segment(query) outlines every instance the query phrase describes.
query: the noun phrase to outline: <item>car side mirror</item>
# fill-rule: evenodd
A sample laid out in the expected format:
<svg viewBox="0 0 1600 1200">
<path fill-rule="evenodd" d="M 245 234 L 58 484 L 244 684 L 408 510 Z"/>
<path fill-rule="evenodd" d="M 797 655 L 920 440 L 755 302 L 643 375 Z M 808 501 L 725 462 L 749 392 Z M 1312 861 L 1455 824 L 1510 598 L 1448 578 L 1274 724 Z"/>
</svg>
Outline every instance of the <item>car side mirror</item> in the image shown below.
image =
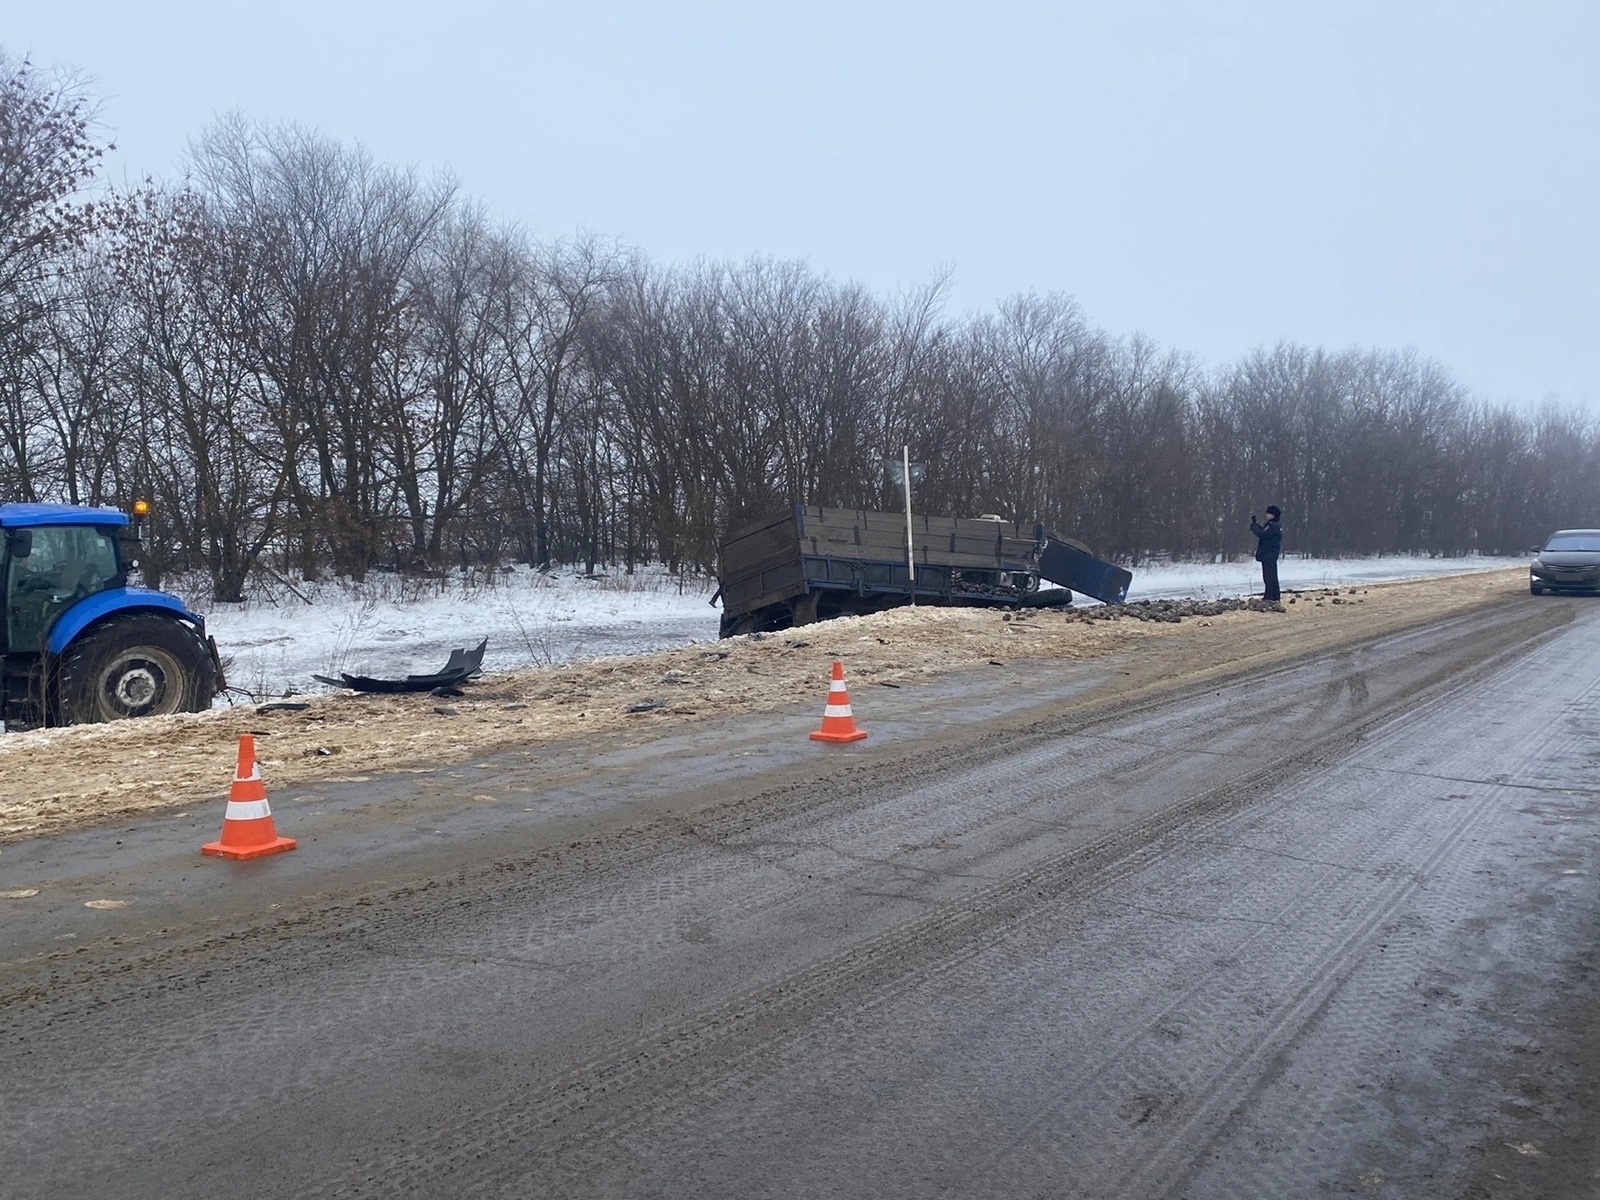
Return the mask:
<svg viewBox="0 0 1600 1200">
<path fill-rule="evenodd" d="M 13 558 L 27 558 L 32 554 L 33 532 L 27 529 L 9 530 L 6 536 L 6 544 L 9 555 Z"/>
</svg>

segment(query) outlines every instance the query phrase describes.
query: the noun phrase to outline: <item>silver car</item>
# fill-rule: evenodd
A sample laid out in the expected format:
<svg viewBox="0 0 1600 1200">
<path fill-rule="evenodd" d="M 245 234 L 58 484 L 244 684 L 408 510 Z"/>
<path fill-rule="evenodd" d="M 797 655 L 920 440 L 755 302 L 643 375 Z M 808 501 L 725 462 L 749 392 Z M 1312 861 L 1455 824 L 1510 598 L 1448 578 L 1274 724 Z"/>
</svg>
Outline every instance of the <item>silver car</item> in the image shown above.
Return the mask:
<svg viewBox="0 0 1600 1200">
<path fill-rule="evenodd" d="M 1540 595 L 1546 591 L 1577 590 L 1600 590 L 1600 529 L 1564 529 L 1554 533 L 1530 564 L 1530 590 L 1533 595 Z"/>
</svg>

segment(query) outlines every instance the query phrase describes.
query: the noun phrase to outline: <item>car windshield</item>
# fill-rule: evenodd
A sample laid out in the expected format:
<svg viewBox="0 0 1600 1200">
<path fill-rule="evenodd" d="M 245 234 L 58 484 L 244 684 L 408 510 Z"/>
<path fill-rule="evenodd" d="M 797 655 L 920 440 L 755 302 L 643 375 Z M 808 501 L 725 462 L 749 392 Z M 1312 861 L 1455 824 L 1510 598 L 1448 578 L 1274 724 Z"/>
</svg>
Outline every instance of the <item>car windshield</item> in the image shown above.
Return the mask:
<svg viewBox="0 0 1600 1200">
<path fill-rule="evenodd" d="M 1600 533 L 1564 534 L 1553 536 L 1544 548 L 1546 552 L 1571 551 L 1600 552 Z"/>
</svg>

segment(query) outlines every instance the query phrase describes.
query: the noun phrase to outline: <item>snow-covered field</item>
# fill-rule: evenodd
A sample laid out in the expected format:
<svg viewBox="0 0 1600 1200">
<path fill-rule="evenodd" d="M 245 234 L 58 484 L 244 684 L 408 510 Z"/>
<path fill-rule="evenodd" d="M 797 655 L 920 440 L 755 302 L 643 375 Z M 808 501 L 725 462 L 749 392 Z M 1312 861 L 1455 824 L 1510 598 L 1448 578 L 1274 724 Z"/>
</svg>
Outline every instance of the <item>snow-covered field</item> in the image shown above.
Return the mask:
<svg viewBox="0 0 1600 1200">
<path fill-rule="evenodd" d="M 258 698 L 328 690 L 312 675 L 430 673 L 442 667 L 452 649 L 488 640 L 485 670 L 496 671 L 606 656 L 632 654 L 717 640 L 719 610 L 709 604 L 715 581 L 680 581 L 659 573 L 616 574 L 592 580 L 571 572 L 539 573 L 524 568 L 502 573 L 491 587 L 381 579 L 361 585 L 322 585 L 238 605 L 207 605 L 200 595 L 179 592 L 204 615 L 227 664 L 230 685 Z M 1493 558 L 1437 559 L 1388 557 L 1350 560 L 1286 559 L 1280 565 L 1284 588 L 1340 586 L 1520 565 L 1526 560 Z M 1157 565 L 1135 571 L 1129 600 L 1191 596 L 1211 599 L 1260 592 L 1259 567 L 1249 562 Z"/>
<path fill-rule="evenodd" d="M 1287 589 L 1334 587 L 1521 566 L 1527 565 L 1527 557 L 1503 557 L 1423 558 L 1402 555 L 1360 559 L 1287 558 L 1280 561 L 1280 587 Z M 1128 600 L 1188 597 L 1211 599 L 1261 593 L 1260 566 L 1247 560 L 1224 564 L 1181 563 L 1136 569 Z"/>
</svg>

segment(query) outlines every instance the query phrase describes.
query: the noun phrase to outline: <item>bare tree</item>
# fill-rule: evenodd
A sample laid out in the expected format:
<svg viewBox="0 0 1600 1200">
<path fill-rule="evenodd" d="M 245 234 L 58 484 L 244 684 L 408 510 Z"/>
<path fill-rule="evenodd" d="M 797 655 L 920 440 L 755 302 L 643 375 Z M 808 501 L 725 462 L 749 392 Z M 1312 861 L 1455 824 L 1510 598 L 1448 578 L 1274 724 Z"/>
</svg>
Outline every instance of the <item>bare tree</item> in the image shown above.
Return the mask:
<svg viewBox="0 0 1600 1200">
<path fill-rule="evenodd" d="M 280 444 L 294 468 L 288 475 L 289 498 L 296 517 L 301 570 L 315 572 L 318 544 L 325 545 L 335 571 L 360 578 L 378 557 L 393 486 L 383 471 L 393 468 L 411 396 L 405 368 L 409 272 L 451 205 L 453 187 L 448 181 L 422 182 L 411 173 L 379 169 L 368 155 L 297 128 L 264 129 L 235 116 L 218 121 L 191 149 L 192 166 L 214 211 L 250 253 L 251 303 L 240 308 L 253 338 L 256 368 L 269 390 L 269 410 Z"/>
<path fill-rule="evenodd" d="M 117 198 L 111 258 L 135 331 L 125 386 L 137 424 L 126 450 L 134 459 L 129 475 L 140 489 L 159 499 L 154 519 L 163 536 L 155 539 L 145 568 L 158 574 L 175 560 L 207 569 L 216 600 L 238 601 L 261 554 L 282 534 L 281 519 L 291 466 L 268 418 L 269 401 L 255 364 L 253 339 L 238 302 L 252 292 L 248 272 L 251 256 L 234 243 L 234 235 L 193 192 L 166 193 L 145 189 Z"/>
<path fill-rule="evenodd" d="M 583 333 L 586 323 L 603 310 L 608 288 L 618 275 L 621 260 L 615 247 L 599 238 L 585 237 L 525 254 L 521 272 L 507 275 L 492 314 L 506 372 L 506 402 L 495 410 L 500 452 L 507 468 L 506 489 L 518 511 L 523 534 L 522 557 L 540 566 L 550 562 L 552 555 L 551 503 L 556 449 L 564 433 L 564 422 L 583 394 Z"/>
<path fill-rule="evenodd" d="M 480 209 L 464 209 L 445 220 L 419 260 L 410 287 L 414 300 L 410 310 L 409 369 L 415 381 L 409 389 L 396 382 L 392 394 L 413 393 L 406 411 L 391 418 L 395 484 L 410 538 L 407 556 L 411 565 L 442 566 L 451 539 L 459 546 L 466 533 L 459 526 L 466 515 L 485 502 L 484 488 L 496 462 L 495 411 L 509 383 L 508 363 L 494 321 L 496 299 L 513 286 L 520 267 L 519 246 L 491 228 Z"/>
<path fill-rule="evenodd" d="M 87 246 L 94 227 L 94 203 L 83 195 L 110 146 L 96 137 L 94 105 L 81 79 L 64 73 L 39 73 L 27 58 L 15 59 L 0 49 L 0 488 L 33 499 L 51 490 L 51 481 L 40 479 L 39 447 L 32 441 L 38 429 L 50 423 L 47 400 L 38 390 L 34 370 L 52 371 L 34 361 L 48 335 L 41 327 L 54 306 L 70 290 L 58 277 Z"/>
<path fill-rule="evenodd" d="M 12 297 L 27 286 L 38 283 L 64 253 L 85 248 L 93 229 L 94 203 L 78 196 L 97 172 L 105 151 L 115 148 L 95 136 L 95 108 L 82 81 L 68 74 L 40 75 L 29 59 L 15 60 L 0 50 L 0 297 Z"/>
</svg>

